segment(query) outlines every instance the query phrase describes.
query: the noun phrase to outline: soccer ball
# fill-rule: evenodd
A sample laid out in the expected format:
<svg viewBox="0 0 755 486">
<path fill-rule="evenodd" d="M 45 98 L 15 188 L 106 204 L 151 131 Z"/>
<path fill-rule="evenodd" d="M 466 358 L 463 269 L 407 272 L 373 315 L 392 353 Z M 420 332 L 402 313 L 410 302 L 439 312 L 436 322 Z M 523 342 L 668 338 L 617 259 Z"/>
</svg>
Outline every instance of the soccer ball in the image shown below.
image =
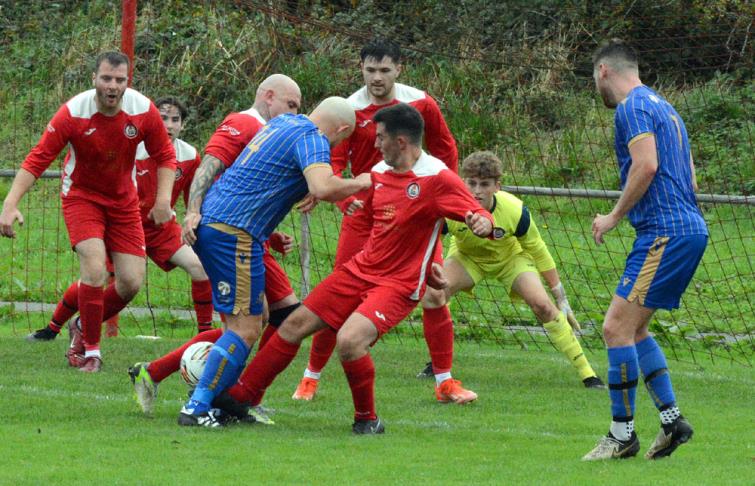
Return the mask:
<svg viewBox="0 0 755 486">
<path fill-rule="evenodd" d="M 191 387 L 196 386 L 204 370 L 209 353 L 214 343 L 204 341 L 200 341 L 189 346 L 183 354 L 180 363 L 180 373 L 184 381 Z"/>
</svg>

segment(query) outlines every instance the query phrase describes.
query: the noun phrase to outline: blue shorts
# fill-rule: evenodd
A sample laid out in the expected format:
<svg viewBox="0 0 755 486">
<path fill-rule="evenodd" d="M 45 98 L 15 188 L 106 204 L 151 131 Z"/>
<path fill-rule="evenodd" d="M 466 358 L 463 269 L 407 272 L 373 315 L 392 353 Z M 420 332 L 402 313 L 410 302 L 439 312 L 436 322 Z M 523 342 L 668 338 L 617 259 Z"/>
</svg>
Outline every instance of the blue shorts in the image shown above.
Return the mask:
<svg viewBox="0 0 755 486">
<path fill-rule="evenodd" d="M 642 236 L 637 238 L 627 259 L 625 270 L 616 289 L 616 294 L 630 302 L 636 302 L 645 307 L 655 309 L 660 308 L 669 310 L 678 308 L 681 296 L 688 286 L 703 255 L 707 242 L 707 235 L 664 237 L 658 236 Z"/>
<path fill-rule="evenodd" d="M 197 240 L 193 247 L 201 262 L 212 284 L 212 300 L 215 311 L 236 316 L 240 313 L 251 315 L 259 315 L 263 312 L 265 273 L 263 258 L 263 245 L 246 232 L 240 229 L 220 223 L 200 224 L 197 230 Z"/>
</svg>

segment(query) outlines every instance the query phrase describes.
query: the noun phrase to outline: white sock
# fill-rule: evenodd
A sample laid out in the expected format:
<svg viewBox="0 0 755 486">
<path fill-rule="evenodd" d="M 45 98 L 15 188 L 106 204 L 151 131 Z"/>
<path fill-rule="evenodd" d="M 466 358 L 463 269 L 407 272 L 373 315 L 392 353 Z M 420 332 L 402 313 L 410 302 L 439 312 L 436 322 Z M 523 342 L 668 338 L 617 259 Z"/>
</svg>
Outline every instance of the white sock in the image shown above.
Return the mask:
<svg viewBox="0 0 755 486">
<path fill-rule="evenodd" d="M 634 429 L 634 422 L 635 421 L 631 420 L 627 422 L 620 422 L 612 421 L 610 428 L 610 434 L 617 439 L 623 441 L 629 440 Z"/>
<path fill-rule="evenodd" d="M 304 377 L 306 378 L 310 378 L 315 380 L 319 380 L 320 378 L 321 373 L 319 372 L 313 372 L 308 368 L 306 368 L 304 373 Z"/>
<path fill-rule="evenodd" d="M 452 378 L 452 376 L 450 372 L 444 372 L 446 373 L 435 374 L 436 384 L 436 385 L 440 385 L 442 382 Z"/>
<path fill-rule="evenodd" d="M 93 350 L 86 350 L 85 353 L 85 358 L 94 357 L 102 358 L 101 357 L 100 351 L 99 349 L 95 349 Z"/>
<path fill-rule="evenodd" d="M 679 408 L 676 406 L 674 406 L 660 412 L 660 418 L 662 424 L 670 424 L 676 420 L 681 414 Z"/>
</svg>

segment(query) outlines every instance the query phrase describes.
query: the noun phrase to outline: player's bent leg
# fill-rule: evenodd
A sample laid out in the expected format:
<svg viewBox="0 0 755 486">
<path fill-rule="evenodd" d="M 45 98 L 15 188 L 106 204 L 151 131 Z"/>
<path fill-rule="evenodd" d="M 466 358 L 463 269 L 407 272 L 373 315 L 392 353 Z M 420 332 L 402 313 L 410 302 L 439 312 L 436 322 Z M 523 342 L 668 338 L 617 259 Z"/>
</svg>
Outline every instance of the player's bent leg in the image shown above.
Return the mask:
<svg viewBox="0 0 755 486">
<path fill-rule="evenodd" d="M 75 250 L 79 258 L 80 266 L 80 279 L 78 300 L 84 348 L 84 358 L 79 369 L 86 372 L 98 372 L 101 368 L 102 362 L 100 350 L 100 340 L 103 317 L 104 301 L 104 294 L 103 287 L 107 279 L 106 262 L 106 253 L 104 241 L 98 238 L 89 238 L 76 244 Z"/>
<path fill-rule="evenodd" d="M 352 393 L 354 408 L 354 422 L 352 426 L 352 432 L 356 434 L 379 434 L 384 432 L 384 426 L 378 417 L 375 410 L 374 393 L 375 367 L 369 352 L 369 347 L 378 337 L 378 331 L 372 321 L 359 313 L 354 312 L 346 321 L 338 332 L 337 337 L 337 347 L 340 359 Z"/>
<path fill-rule="evenodd" d="M 590 365 L 577 338 L 563 313 L 554 304 L 546 292 L 538 274 L 527 271 L 519 274 L 515 279 L 512 285 L 512 290 L 522 297 L 542 324 L 554 346 L 558 350 L 565 355 L 577 372 L 586 388 L 604 389 L 605 386 Z"/>
</svg>

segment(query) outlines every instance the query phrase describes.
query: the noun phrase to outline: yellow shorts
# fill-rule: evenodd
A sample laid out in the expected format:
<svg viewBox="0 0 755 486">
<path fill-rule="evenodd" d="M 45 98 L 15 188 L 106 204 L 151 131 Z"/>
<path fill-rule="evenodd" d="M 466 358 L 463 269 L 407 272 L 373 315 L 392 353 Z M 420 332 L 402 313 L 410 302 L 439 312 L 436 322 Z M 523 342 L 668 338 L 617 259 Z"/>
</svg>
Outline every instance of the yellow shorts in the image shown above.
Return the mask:
<svg viewBox="0 0 755 486">
<path fill-rule="evenodd" d="M 528 253 L 520 253 L 504 260 L 494 263 L 481 263 L 476 262 L 466 255 L 460 252 L 452 245 L 445 259 L 453 259 L 461 264 L 476 284 L 481 280 L 485 278 L 498 280 L 503 286 L 509 296 L 513 299 L 520 299 L 519 295 L 511 291 L 514 282 L 519 275 L 525 272 L 529 272 L 538 273 L 537 269 L 533 260 Z"/>
</svg>

